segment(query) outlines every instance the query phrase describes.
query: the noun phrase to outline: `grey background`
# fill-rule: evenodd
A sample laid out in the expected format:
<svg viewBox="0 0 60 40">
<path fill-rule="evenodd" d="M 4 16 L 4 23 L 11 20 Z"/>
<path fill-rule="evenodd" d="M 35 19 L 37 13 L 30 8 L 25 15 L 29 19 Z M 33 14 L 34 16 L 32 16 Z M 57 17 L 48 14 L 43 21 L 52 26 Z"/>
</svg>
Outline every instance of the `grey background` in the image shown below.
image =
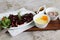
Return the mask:
<svg viewBox="0 0 60 40">
<path fill-rule="evenodd" d="M 7 12 L 8 11 L 17 10 L 23 7 L 25 7 L 27 9 L 34 11 L 38 10 L 39 7 L 45 5 L 48 7 L 52 6 L 50 7 L 56 7 L 60 9 L 60 0 L 0 0 L 0 13 Z M 1 35 L 0 36 L 0 40 L 60 40 L 60 30 L 54 30 L 56 31 L 52 30 L 54 31 L 50 30 L 52 31 L 38 31 L 28 32 L 24 32 L 14 37 L 9 36 L 9 34 L 4 33 Z"/>
</svg>

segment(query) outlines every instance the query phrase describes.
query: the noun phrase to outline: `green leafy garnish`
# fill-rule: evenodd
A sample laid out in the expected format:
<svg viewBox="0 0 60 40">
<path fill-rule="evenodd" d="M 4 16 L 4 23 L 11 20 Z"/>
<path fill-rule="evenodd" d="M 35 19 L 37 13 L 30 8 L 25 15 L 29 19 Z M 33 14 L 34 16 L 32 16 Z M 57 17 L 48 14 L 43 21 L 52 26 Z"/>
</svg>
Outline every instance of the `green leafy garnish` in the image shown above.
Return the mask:
<svg viewBox="0 0 60 40">
<path fill-rule="evenodd" d="M 3 28 L 8 28 L 11 23 L 10 19 L 6 18 L 8 17 L 3 17 L 3 18 L 0 22 L 0 26 Z"/>
<path fill-rule="evenodd" d="M 18 17 L 20 21 L 21 20 L 21 16 L 19 11 L 18 13 Z"/>
</svg>

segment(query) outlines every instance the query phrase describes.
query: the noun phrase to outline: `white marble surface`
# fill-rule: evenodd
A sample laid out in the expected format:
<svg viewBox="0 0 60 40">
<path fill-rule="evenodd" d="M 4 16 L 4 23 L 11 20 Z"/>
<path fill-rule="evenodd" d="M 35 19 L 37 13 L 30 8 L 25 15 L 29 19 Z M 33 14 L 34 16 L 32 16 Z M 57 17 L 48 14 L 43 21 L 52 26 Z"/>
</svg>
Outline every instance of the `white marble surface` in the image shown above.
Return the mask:
<svg viewBox="0 0 60 40">
<path fill-rule="evenodd" d="M 47 7 L 50 6 L 54 6 L 60 9 L 60 0 L 0 0 L 0 13 L 8 11 L 17 10 L 20 8 L 24 7 L 30 10 L 36 11 L 36 9 L 37 11 L 39 7 L 43 5 L 47 5 Z M 12 37 L 5 33 L 4 32 L 1 36 L 0 34 L 0 40 L 60 40 L 60 30 L 55 30 L 57 31 L 52 30 L 54 31 L 38 31 L 28 32 L 24 32 L 20 34 L 15 37 Z"/>
</svg>

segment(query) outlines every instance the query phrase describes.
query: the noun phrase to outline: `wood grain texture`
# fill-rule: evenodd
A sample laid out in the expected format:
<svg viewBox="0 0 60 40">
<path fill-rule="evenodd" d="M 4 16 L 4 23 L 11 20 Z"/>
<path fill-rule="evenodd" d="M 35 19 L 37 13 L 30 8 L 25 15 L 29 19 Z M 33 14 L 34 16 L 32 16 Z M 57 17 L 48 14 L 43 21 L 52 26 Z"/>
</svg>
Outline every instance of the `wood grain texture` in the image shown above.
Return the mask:
<svg viewBox="0 0 60 40">
<path fill-rule="evenodd" d="M 54 21 L 50 21 L 50 22 L 47 27 L 42 29 L 43 28 L 38 28 L 35 26 L 25 31 L 38 31 L 49 30 L 60 30 L 60 20 L 56 20 Z"/>
</svg>

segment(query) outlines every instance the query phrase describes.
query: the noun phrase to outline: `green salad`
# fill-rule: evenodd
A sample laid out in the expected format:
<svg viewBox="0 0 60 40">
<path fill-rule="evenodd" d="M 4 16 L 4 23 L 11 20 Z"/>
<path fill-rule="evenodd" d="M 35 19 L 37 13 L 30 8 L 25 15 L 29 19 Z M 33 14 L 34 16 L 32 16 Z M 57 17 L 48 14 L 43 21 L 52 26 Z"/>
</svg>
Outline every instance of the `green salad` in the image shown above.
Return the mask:
<svg viewBox="0 0 60 40">
<path fill-rule="evenodd" d="M 1 21 L 0 22 L 0 27 L 3 28 L 9 28 L 11 23 L 10 19 L 6 18 L 8 17 L 3 17 Z"/>
</svg>

